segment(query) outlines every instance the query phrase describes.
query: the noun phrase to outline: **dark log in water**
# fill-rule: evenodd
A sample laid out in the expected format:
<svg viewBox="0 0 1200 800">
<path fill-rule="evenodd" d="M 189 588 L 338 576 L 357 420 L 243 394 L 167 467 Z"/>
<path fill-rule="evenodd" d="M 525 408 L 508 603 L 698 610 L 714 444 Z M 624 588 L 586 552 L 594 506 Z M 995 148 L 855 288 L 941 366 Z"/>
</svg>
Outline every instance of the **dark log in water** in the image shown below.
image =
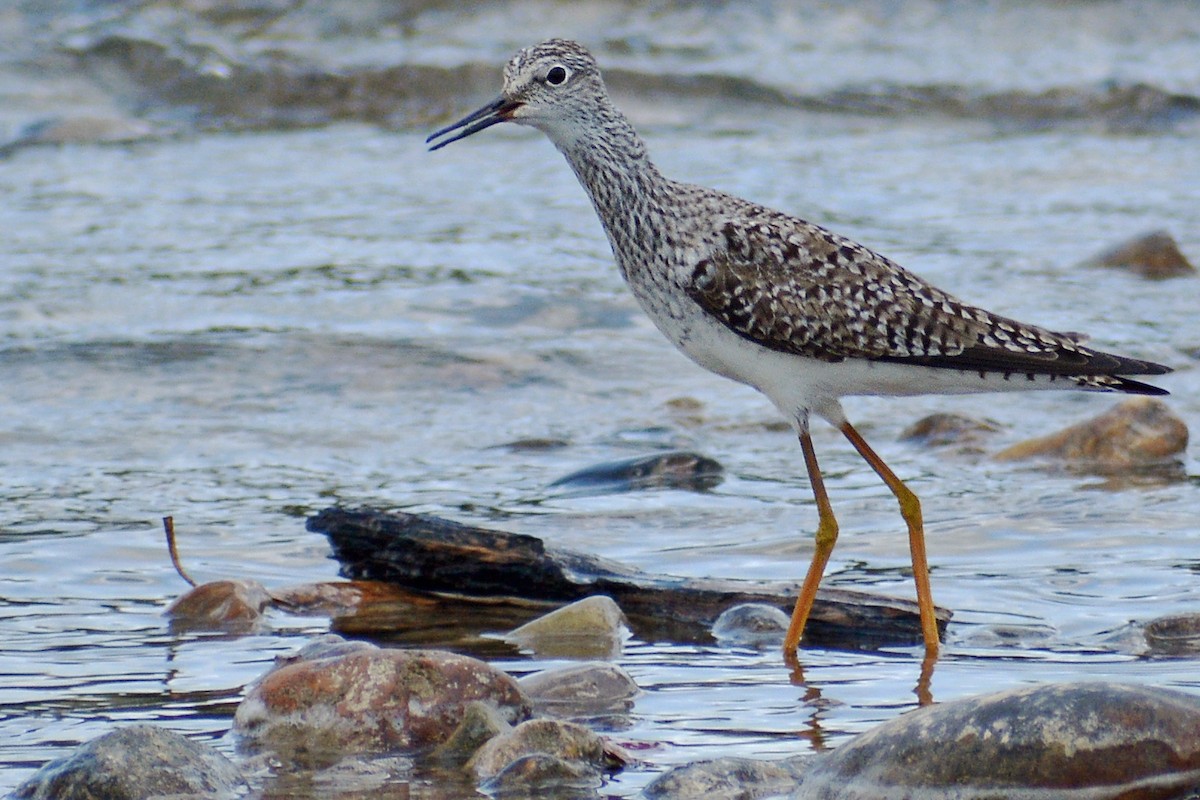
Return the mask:
<svg viewBox="0 0 1200 800">
<path fill-rule="evenodd" d="M 799 584 L 684 578 L 648 574 L 619 563 L 563 549 L 547 548 L 539 538 L 471 526 L 431 516 L 360 509 L 329 508 L 308 519 L 307 529 L 327 535 L 345 578 L 387 581 L 424 592 L 453 594 L 459 598 L 512 598 L 561 604 L 597 594 L 612 596 L 626 614 L 636 635 L 647 641 L 710 641 L 709 627 L 726 608 L 742 603 L 769 603 L 790 612 Z M 839 589 L 821 589 L 806 629 L 806 641 L 826 646 L 861 648 L 921 642 L 917 605 L 913 602 Z M 943 628 L 951 613 L 939 609 L 939 626 Z"/>
</svg>

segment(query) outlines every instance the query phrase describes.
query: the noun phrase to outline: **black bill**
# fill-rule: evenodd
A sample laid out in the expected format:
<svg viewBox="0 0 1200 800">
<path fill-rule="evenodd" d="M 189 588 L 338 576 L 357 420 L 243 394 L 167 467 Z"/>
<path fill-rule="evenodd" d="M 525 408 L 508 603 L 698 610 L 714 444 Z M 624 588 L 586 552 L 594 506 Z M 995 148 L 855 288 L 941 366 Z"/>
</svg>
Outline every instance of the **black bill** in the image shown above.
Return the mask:
<svg viewBox="0 0 1200 800">
<path fill-rule="evenodd" d="M 426 143 L 431 145 L 429 149 L 433 151 L 499 123 L 509 120 L 512 114 L 521 104 L 501 96 L 494 101 L 452 124 L 434 132 L 426 139 Z M 458 134 L 434 143 L 434 139 L 462 129 Z"/>
</svg>

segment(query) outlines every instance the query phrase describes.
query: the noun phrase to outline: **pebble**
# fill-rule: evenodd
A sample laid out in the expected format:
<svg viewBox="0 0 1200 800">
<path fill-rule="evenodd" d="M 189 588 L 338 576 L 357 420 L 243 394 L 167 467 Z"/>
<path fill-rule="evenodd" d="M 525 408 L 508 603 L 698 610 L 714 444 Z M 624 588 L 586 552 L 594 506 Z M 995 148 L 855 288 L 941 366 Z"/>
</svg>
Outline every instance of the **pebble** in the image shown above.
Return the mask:
<svg viewBox="0 0 1200 800">
<path fill-rule="evenodd" d="M 794 797 L 806 800 L 865 800 L 869 799 L 978 800 L 1006 797 L 1058 799 L 1066 796 L 1093 799 L 1180 797 L 1200 783 L 1200 697 L 1171 690 L 1104 682 L 1074 682 L 1021 688 L 923 707 L 880 725 L 811 762 Z"/>
<path fill-rule="evenodd" d="M 332 657 L 297 662 L 274 669 L 252 686 L 235 714 L 234 730 L 249 743 L 300 759 L 358 752 L 384 752 L 432 747 L 451 738 L 471 701 L 491 703 L 506 722 L 513 723 L 527 718 L 531 707 L 513 678 L 480 660 L 442 651 L 371 648 Z"/>
<path fill-rule="evenodd" d="M 1154 398 L 1142 397 L 1123 401 L 1099 416 L 1049 435 L 1020 442 L 997 453 L 995 458 L 1002 461 L 1020 460 L 1041 457 L 1114 469 L 1169 463 L 1174 461 L 1186 448 L 1189 434 L 1186 423 L 1163 402 Z"/>
<path fill-rule="evenodd" d="M 628 631 L 628 623 L 623 612 L 611 598 L 597 594 L 569 604 L 520 626 L 504 636 L 505 640 L 543 658 L 575 658 L 579 659 L 616 658 L 620 653 Z"/>
<path fill-rule="evenodd" d="M 46 763 L 10 796 L 24 800 L 82 800 L 165 797 L 201 797 L 209 798 L 240 797 L 246 783 L 239 769 L 223 755 L 207 745 L 193 741 L 173 731 L 147 724 L 140 724 L 116 729 L 81 745 L 67 757 Z"/>
<path fill-rule="evenodd" d="M 761 603 L 745 603 L 731 607 L 723 612 L 713 624 L 712 633 L 719 643 L 726 646 L 752 647 L 760 649 L 781 645 L 790 623 L 790 617 L 780 609 L 772 605 Z"/>
<path fill-rule="evenodd" d="M 1156 280 L 1196 274 L 1196 269 L 1187 259 L 1170 233 L 1164 230 L 1146 232 L 1112 247 L 1083 262 L 1083 266 L 1096 267 L 1108 267 L 1125 269 L 1143 277 Z"/>
<path fill-rule="evenodd" d="M 521 678 L 518 682 L 521 688 L 530 699 L 538 713 L 574 720 L 592 720 L 628 712 L 640 690 L 632 677 L 618 665 L 607 662 L 586 662 L 542 671 Z"/>
</svg>

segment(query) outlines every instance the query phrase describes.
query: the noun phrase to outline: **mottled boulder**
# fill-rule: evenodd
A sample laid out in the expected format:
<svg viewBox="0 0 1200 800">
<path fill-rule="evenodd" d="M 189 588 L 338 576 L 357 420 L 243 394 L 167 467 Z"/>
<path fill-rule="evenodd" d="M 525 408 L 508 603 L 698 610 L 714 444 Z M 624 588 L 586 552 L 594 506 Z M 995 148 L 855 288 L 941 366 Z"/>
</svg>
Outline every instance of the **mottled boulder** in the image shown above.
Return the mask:
<svg viewBox="0 0 1200 800">
<path fill-rule="evenodd" d="M 522 625 L 505 635 L 506 640 L 545 658 L 614 658 L 620 654 L 628 624 L 622 611 L 612 599 L 606 596 L 591 596 L 562 607 Z"/>
<path fill-rule="evenodd" d="M 1124 401 L 1099 416 L 1047 436 L 1024 441 L 1005 449 L 994 456 L 1000 460 L 1018 460 L 1038 457 L 1060 460 L 1111 469 L 1170 463 L 1186 448 L 1189 436 L 1187 425 L 1160 400 L 1143 397 Z"/>
<path fill-rule="evenodd" d="M 564 721 L 548 719 L 534 719 L 522 723 L 511 730 L 492 739 L 482 746 L 466 765 L 483 782 L 499 775 L 519 759 L 534 755 L 546 755 L 591 771 L 598 775 L 606 763 L 604 739 L 584 726 Z"/>
<path fill-rule="evenodd" d="M 1196 274 L 1196 269 L 1181 251 L 1175 239 L 1166 231 L 1160 230 L 1142 234 L 1107 249 L 1083 262 L 1083 266 L 1122 268 L 1149 279 L 1162 279 Z"/>
<path fill-rule="evenodd" d="M 1200 783 L 1200 697 L 1175 691 L 1103 682 L 1079 682 L 1022 688 L 921 708 L 879 726 L 811 762 L 795 795 L 796 800 L 938 799 L 1028 798 L 1147 799 L 1183 797 Z"/>
<path fill-rule="evenodd" d="M 529 704 L 513 678 L 481 661 L 456 654 L 430 650 L 391 650 L 374 648 L 332 657 L 297 662 L 272 670 L 251 688 L 235 714 L 234 729 L 248 744 L 298 756 L 420 749 L 435 746 L 449 738 L 463 717 L 466 707 L 475 700 L 491 704 L 509 724 L 528 717 Z"/>
<path fill-rule="evenodd" d="M 714 638 L 723 645 L 762 648 L 782 645 L 783 640 L 790 623 L 790 617 L 777 607 L 768 604 L 754 603 L 747 603 L 733 606 L 722 613 L 714 623 L 712 631 Z"/>
<path fill-rule="evenodd" d="M 194 797 L 218 798 L 239 796 L 246 783 L 238 768 L 216 750 L 178 734 L 152 725 L 140 724 L 114 730 L 84 744 L 67 757 L 47 763 L 16 790 L 11 797 L 32 800 L 140 800 L 152 797 Z"/>
<path fill-rule="evenodd" d="M 261 583 L 251 580 L 219 580 L 196 586 L 173 602 L 165 612 L 170 620 L 171 627 L 176 630 L 225 630 L 235 632 L 246 632 L 254 629 L 261 620 L 263 612 L 272 601 L 270 594 Z"/>
<path fill-rule="evenodd" d="M 518 682 L 538 712 L 568 719 L 591 719 L 625 713 L 632 707 L 634 698 L 641 692 L 634 680 L 623 668 L 608 662 L 585 662 L 554 669 L 546 670 L 521 678 Z"/>
<path fill-rule="evenodd" d="M 773 761 L 767 761 L 736 757 L 725 757 L 709 760 L 699 761 L 675 768 L 659 776 L 646 787 L 644 794 L 652 800 L 747 800 L 786 793 L 795 787 L 804 764 L 810 757 Z"/>
</svg>

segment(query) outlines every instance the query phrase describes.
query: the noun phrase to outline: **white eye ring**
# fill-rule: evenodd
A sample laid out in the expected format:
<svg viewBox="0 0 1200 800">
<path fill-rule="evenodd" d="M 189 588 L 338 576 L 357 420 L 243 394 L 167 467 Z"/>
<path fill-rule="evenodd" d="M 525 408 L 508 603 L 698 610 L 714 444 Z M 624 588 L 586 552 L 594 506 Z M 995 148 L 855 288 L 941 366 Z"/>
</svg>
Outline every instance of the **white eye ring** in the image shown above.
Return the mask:
<svg viewBox="0 0 1200 800">
<path fill-rule="evenodd" d="M 548 70 L 545 77 L 546 83 L 552 86 L 559 86 L 566 82 L 569 75 L 568 69 L 560 65 L 555 65 Z"/>
</svg>

